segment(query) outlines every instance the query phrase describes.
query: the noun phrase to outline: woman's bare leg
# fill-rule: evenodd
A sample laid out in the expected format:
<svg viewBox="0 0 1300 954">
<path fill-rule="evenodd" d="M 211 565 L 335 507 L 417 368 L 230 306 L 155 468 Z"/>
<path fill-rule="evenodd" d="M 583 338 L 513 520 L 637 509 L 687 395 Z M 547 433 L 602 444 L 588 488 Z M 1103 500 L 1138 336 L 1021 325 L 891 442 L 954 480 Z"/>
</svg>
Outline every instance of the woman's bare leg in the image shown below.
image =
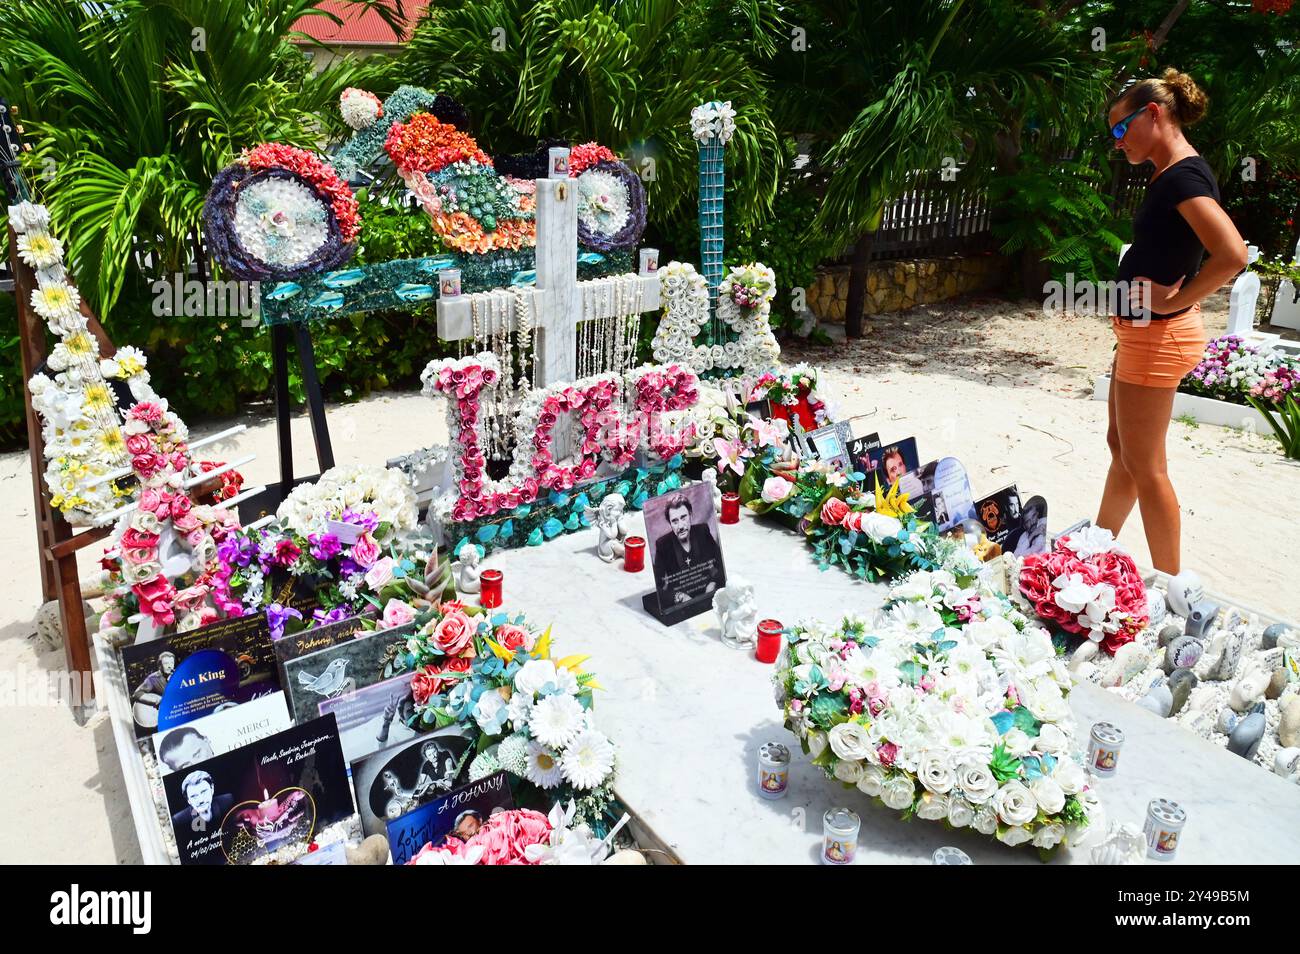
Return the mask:
<svg viewBox="0 0 1300 954">
<path fill-rule="evenodd" d="M 1111 461 L 1096 522 L 1097 525 L 1108 530 L 1117 537 L 1137 501 L 1138 493 L 1136 484 L 1124 465 L 1119 430 L 1116 419 L 1118 388 L 1113 365 L 1111 371 L 1111 385 L 1108 397 L 1108 424 L 1107 441 L 1111 454 Z"/>
<path fill-rule="evenodd" d="M 1171 574 L 1179 573 L 1181 520 L 1178 501 L 1167 473 L 1166 438 L 1176 388 L 1152 388 L 1112 381 L 1112 393 L 1115 399 L 1115 414 L 1122 467 L 1134 486 L 1154 569 Z"/>
</svg>

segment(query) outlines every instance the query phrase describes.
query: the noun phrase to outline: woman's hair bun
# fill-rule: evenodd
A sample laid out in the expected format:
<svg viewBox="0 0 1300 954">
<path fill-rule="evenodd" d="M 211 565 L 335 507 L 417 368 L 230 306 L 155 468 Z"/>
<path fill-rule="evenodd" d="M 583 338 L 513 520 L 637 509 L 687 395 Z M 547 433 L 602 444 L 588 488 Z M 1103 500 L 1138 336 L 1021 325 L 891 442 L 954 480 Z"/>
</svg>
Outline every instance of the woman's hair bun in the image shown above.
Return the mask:
<svg viewBox="0 0 1300 954">
<path fill-rule="evenodd" d="M 1178 121 L 1185 126 L 1191 126 L 1205 116 L 1208 104 L 1208 97 L 1191 76 L 1176 69 L 1170 68 L 1164 71 L 1162 81 L 1168 90 L 1173 100 L 1172 107 Z"/>
</svg>

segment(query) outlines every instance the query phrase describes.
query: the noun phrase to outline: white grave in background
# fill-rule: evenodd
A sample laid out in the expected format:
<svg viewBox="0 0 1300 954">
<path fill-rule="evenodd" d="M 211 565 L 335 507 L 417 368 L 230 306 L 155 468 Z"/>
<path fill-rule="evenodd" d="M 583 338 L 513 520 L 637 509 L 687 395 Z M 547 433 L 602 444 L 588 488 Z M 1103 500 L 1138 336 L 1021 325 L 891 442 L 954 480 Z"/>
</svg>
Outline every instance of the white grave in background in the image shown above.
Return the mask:
<svg viewBox="0 0 1300 954">
<path fill-rule="evenodd" d="M 1273 325 L 1296 330 L 1300 330 L 1300 301 L 1297 301 L 1297 290 L 1293 282 L 1285 280 L 1279 284 L 1270 321 Z M 1297 242 L 1293 262 L 1300 265 L 1300 242 Z"/>
</svg>

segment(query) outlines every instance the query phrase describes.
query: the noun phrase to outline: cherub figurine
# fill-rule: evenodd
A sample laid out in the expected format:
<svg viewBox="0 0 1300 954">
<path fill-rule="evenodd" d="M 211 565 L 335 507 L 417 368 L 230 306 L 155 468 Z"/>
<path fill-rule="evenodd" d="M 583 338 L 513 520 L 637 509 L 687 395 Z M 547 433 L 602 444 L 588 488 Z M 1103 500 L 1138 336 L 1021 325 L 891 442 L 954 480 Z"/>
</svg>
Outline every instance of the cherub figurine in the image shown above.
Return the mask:
<svg viewBox="0 0 1300 954">
<path fill-rule="evenodd" d="M 480 570 L 478 565 L 481 558 L 477 546 L 472 543 L 465 543 L 457 553 L 457 560 L 451 565 L 455 580 L 455 587 L 458 593 L 471 594 L 476 594 L 480 592 Z"/>
<path fill-rule="evenodd" d="M 624 555 L 624 541 L 628 534 L 624 513 L 627 504 L 623 495 L 615 492 L 605 496 L 596 508 L 588 507 L 585 511 L 587 518 L 597 527 L 599 534 L 597 554 L 603 562 L 611 563 Z"/>
<path fill-rule="evenodd" d="M 753 585 L 739 579 L 734 579 L 731 583 L 714 594 L 713 607 L 719 622 L 722 642 L 730 648 L 744 648 L 755 645 L 758 615 Z"/>
<path fill-rule="evenodd" d="M 706 468 L 702 474 L 702 478 L 703 482 L 709 485 L 715 513 L 720 515 L 722 510 L 722 492 L 717 483 L 717 472 L 711 468 Z"/>
</svg>

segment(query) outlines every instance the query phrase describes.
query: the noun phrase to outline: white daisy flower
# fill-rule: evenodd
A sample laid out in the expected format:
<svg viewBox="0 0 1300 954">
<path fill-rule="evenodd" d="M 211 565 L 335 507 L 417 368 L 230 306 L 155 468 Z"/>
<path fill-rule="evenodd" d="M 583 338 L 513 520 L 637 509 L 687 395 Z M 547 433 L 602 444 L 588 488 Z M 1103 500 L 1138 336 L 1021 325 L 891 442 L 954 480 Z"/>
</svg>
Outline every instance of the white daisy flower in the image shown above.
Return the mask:
<svg viewBox="0 0 1300 954">
<path fill-rule="evenodd" d="M 561 748 L 571 743 L 582 727 L 584 710 L 579 702 L 573 696 L 565 694 L 557 694 L 544 697 L 533 708 L 530 724 L 530 729 L 535 738 L 544 744 L 557 748 Z"/>
<path fill-rule="evenodd" d="M 51 268 L 62 260 L 63 246 L 60 240 L 43 230 L 32 230 L 18 236 L 17 248 L 20 259 L 32 269 L 44 269 Z"/>
<path fill-rule="evenodd" d="M 586 729 L 567 747 L 561 759 L 561 767 L 565 779 L 577 789 L 591 789 L 600 785 L 613 769 L 614 749 L 608 738 L 595 729 Z"/>
<path fill-rule="evenodd" d="M 526 764 L 525 777 L 534 784 L 544 789 L 553 788 L 560 784 L 563 776 L 559 760 L 553 750 L 533 740 L 529 745 Z"/>
</svg>

